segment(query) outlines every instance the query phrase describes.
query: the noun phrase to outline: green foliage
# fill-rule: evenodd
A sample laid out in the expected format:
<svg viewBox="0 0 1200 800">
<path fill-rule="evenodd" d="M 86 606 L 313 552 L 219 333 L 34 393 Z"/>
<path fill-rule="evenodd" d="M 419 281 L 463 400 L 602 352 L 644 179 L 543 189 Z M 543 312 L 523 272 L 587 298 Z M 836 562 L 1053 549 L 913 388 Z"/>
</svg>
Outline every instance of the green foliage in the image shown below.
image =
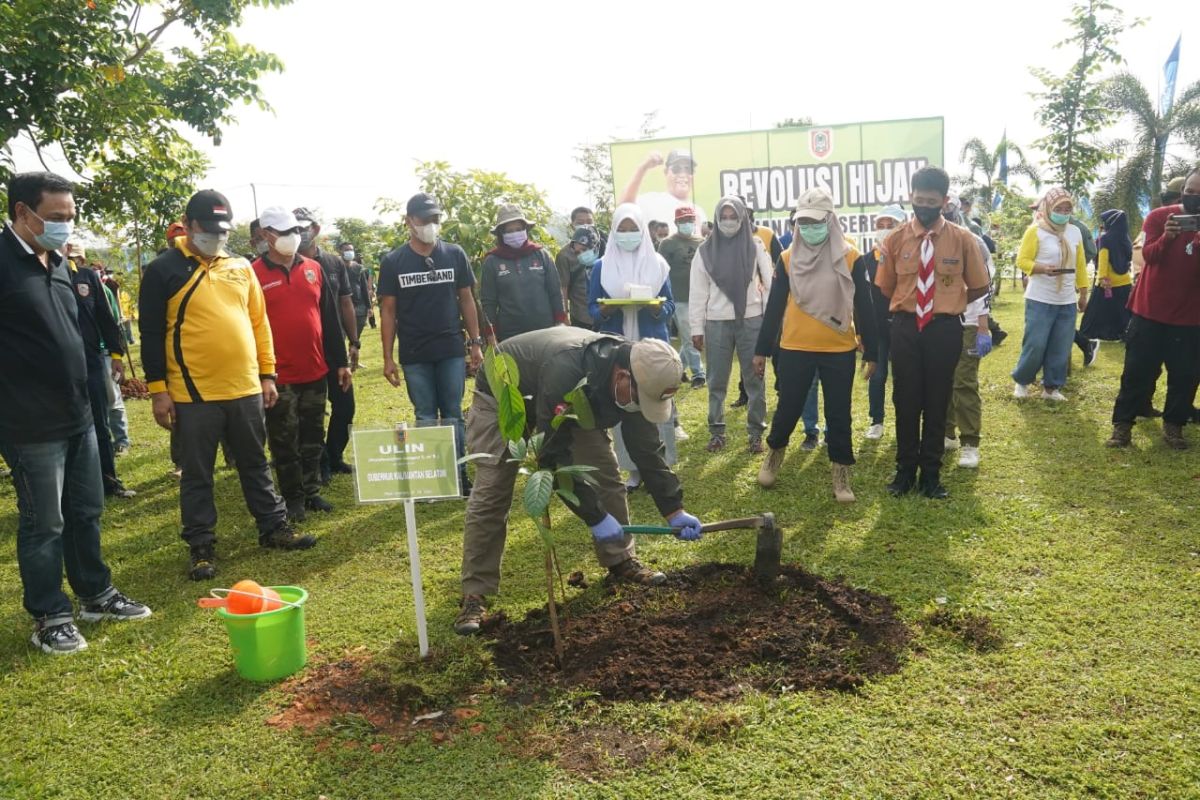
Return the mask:
<svg viewBox="0 0 1200 800">
<path fill-rule="evenodd" d="M 519 440 L 523 440 L 527 422 L 524 401 L 519 389 L 520 379 L 517 365 L 511 355 L 497 351 L 495 348 L 487 348 L 484 359 L 484 368 L 486 378 L 498 405 L 498 417 L 501 434 L 510 443 Z M 523 459 L 525 445 L 522 445 Z"/>
<path fill-rule="evenodd" d="M 334 226 L 337 230 L 336 242 L 348 242 L 353 245 L 358 259 L 365 264 L 369 260 L 376 264 L 387 252 L 403 243 L 403 239 L 397 227 L 378 220 L 368 222 L 359 218 L 343 217 L 335 219 Z"/>
<path fill-rule="evenodd" d="M 1007 150 L 1008 174 L 1022 176 L 1030 180 L 1036 189 L 1041 186 L 1041 177 L 1038 171 L 1026 162 L 1022 148 L 1004 138 L 991 150 L 978 138 L 972 138 L 965 143 L 958 159 L 968 167 L 967 174 L 959 177 L 965 194 L 970 194 L 975 201 L 975 208 L 985 219 L 990 216 L 999 179 L 1000 162 Z"/>
<path fill-rule="evenodd" d="M 1058 48 L 1069 46 L 1077 48 L 1080 55 L 1067 73 L 1060 76 L 1041 68 L 1031 68 L 1031 72 L 1044 85 L 1045 91 L 1032 94 L 1042 104 L 1036 117 L 1048 133 L 1036 142 L 1047 154 L 1051 180 L 1075 194 L 1081 194 L 1096 180 L 1099 168 L 1111 156 L 1097 138 L 1114 116 L 1114 110 L 1107 105 L 1100 74 L 1107 65 L 1120 65 L 1124 59 L 1116 49 L 1117 39 L 1123 31 L 1141 24 L 1140 18 L 1127 22 L 1119 9 L 1105 0 L 1083 0 L 1072 5 L 1072 15 L 1065 20 L 1073 31 L 1072 35 L 1057 44 Z"/>
<path fill-rule="evenodd" d="M 610 230 L 614 208 L 613 180 L 609 142 L 576 145 L 574 159 L 579 166 L 580 173 L 572 176 L 572 179 L 582 184 L 593 209 L 595 225 L 602 231 Z"/>
<path fill-rule="evenodd" d="M 554 475 L 550 470 L 540 469 L 527 477 L 523 498 L 525 512 L 533 519 L 539 519 L 545 515 L 554 491 Z"/>
<path fill-rule="evenodd" d="M 1033 199 L 1005 186 L 998 184 L 993 188 L 1003 199 L 1001 207 L 992 213 L 989 220 L 991 224 L 998 227 L 998 233 L 993 235 L 997 246 L 997 252 L 994 259 L 998 278 L 1007 277 L 1015 278 L 1017 274 L 1015 261 L 1022 237 L 1032 220 L 1033 213 L 1030 209 Z"/>
</svg>

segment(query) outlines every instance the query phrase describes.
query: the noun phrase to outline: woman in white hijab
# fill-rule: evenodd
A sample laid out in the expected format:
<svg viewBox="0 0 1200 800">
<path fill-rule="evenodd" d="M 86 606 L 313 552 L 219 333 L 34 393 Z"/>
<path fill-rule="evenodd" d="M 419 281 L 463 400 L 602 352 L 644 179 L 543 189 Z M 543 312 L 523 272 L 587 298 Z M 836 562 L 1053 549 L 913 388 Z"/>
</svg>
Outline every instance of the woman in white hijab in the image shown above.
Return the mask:
<svg viewBox="0 0 1200 800">
<path fill-rule="evenodd" d="M 624 203 L 614 211 L 612 226 L 604 256 L 592 268 L 589 289 L 589 307 L 598 331 L 618 334 L 633 342 L 648 338 L 670 341 L 668 322 L 674 311 L 674 302 L 669 279 L 669 265 L 655 250 L 653 241 L 640 209 L 633 203 Z M 631 492 L 640 486 L 640 477 L 627 452 L 618 425 L 614 432 L 614 443 L 619 465 L 630 473 L 626 488 Z M 675 431 L 675 421 L 659 424 L 660 435 L 665 445 L 665 459 L 668 466 L 675 464 L 677 459 Z M 647 286 L 652 297 L 661 299 L 661 303 L 615 306 L 601 302 L 608 299 L 619 300 L 632 298 L 635 293 L 645 293 Z"/>
</svg>

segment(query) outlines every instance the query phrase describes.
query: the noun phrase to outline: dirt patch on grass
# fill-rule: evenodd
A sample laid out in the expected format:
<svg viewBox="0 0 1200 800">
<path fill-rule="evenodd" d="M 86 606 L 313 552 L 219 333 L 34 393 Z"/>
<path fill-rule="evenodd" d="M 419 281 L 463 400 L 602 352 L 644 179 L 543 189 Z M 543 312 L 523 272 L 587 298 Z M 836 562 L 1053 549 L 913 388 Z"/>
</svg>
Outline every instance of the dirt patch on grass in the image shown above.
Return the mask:
<svg viewBox="0 0 1200 800">
<path fill-rule="evenodd" d="M 1004 638 L 989 617 L 964 611 L 953 611 L 945 609 L 940 609 L 924 617 L 926 621 L 933 626 L 947 631 L 959 637 L 966 646 L 978 652 L 992 652 L 1000 649 L 1004 643 Z"/>
<path fill-rule="evenodd" d="M 777 582 L 766 591 L 756 583 L 745 566 L 706 563 L 670 575 L 666 584 L 658 587 L 621 587 L 610 601 L 591 611 L 566 608 L 563 631 L 566 652 L 561 670 L 555 664 L 552 637 L 544 611 L 531 612 L 522 622 L 511 623 L 499 615 L 485 626 L 485 634 L 495 639 L 494 662 L 518 695 L 545 686 L 591 691 L 608 700 L 731 699 L 750 689 L 768 692 L 811 689 L 854 689 L 873 676 L 898 672 L 910 635 L 890 599 L 809 573 L 796 566 L 784 566 Z"/>
</svg>

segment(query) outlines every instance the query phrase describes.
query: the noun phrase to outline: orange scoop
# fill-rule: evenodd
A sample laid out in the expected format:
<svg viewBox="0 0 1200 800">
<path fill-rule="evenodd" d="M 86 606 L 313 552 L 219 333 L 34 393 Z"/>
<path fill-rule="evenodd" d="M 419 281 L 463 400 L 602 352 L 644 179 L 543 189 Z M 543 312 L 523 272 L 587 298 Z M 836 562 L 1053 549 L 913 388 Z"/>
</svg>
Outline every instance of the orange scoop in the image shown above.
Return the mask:
<svg viewBox="0 0 1200 800">
<path fill-rule="evenodd" d="M 197 604 L 203 608 L 226 608 L 231 614 L 253 614 L 282 608 L 281 598 L 277 592 L 252 580 L 241 580 L 229 589 L 218 589 L 212 591 L 225 593 L 226 597 L 210 597 L 198 599 Z"/>
</svg>

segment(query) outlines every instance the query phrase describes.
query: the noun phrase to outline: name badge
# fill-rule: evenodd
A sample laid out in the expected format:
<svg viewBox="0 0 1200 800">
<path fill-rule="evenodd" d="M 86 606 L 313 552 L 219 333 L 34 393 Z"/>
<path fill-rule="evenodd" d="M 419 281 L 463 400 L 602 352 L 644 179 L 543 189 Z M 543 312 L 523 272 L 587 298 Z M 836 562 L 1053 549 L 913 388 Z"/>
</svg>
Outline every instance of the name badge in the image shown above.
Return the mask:
<svg viewBox="0 0 1200 800">
<path fill-rule="evenodd" d="M 955 258 L 943 258 L 942 263 L 946 265 L 955 265 L 959 263 L 959 259 Z"/>
</svg>

